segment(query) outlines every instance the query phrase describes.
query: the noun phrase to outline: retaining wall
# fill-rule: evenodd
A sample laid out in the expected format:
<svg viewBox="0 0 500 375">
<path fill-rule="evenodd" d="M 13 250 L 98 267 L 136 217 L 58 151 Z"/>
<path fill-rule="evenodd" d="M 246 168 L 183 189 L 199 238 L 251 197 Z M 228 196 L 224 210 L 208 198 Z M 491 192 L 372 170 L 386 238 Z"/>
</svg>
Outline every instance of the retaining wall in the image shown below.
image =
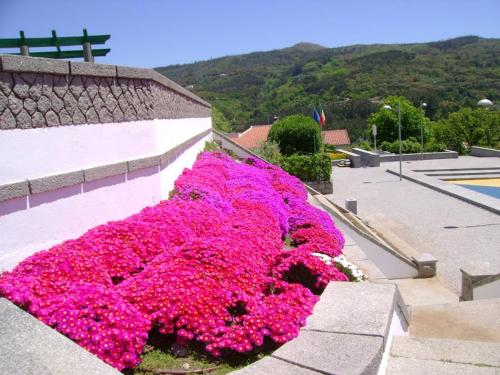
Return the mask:
<svg viewBox="0 0 500 375">
<path fill-rule="evenodd" d="M 33 253 L 68 239 L 78 237 L 90 228 L 108 221 L 121 219 L 167 198 L 175 180 L 184 168 L 191 166 L 207 140 L 211 140 L 211 109 L 208 103 L 152 70 L 16 56 L 0 56 L 0 160 L 4 161 L 0 166 L 0 270 L 10 269 L 18 262 Z"/>
<path fill-rule="evenodd" d="M 472 145 L 470 152 L 470 156 L 483 157 L 500 157 L 500 150 L 499 150 L 488 148 L 473 146 Z"/>
<path fill-rule="evenodd" d="M 458 153 L 455 151 L 447 150 L 443 152 L 426 152 L 422 154 L 420 153 L 416 153 L 402 154 L 402 161 L 410 161 L 423 160 L 449 159 L 458 158 Z M 399 161 L 399 154 L 388 154 L 386 155 L 380 155 L 380 162 L 390 162 Z"/>
</svg>

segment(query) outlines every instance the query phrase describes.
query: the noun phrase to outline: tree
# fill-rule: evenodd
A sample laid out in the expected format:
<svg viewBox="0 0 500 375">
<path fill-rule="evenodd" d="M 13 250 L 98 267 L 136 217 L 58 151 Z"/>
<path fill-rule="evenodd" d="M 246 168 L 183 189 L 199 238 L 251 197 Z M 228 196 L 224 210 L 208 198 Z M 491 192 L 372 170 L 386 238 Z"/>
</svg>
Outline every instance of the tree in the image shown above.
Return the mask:
<svg viewBox="0 0 500 375">
<path fill-rule="evenodd" d="M 434 126 L 433 132 L 437 141 L 445 143 L 448 147 L 461 153 L 465 152 L 464 143 L 469 149 L 471 146 L 478 145 L 492 147 L 498 147 L 500 142 L 500 112 L 496 111 L 491 111 L 480 108 L 475 109 L 467 108 L 463 108 L 458 111 L 450 114 L 448 118 L 440 121 Z"/>
<path fill-rule="evenodd" d="M 214 106 L 212 106 L 212 123 L 214 128 L 221 131 L 226 132 L 231 132 L 231 126 L 230 124 L 221 112 Z"/>
<path fill-rule="evenodd" d="M 366 133 L 371 134 L 371 125 L 377 125 L 377 141 L 384 142 L 392 142 L 398 139 L 398 113 L 397 115 L 398 104 L 400 104 L 401 118 L 401 136 L 402 140 L 412 137 L 420 139 L 422 124 L 424 127 L 424 141 L 428 141 L 430 137 L 430 120 L 424 116 L 424 112 L 420 109 L 415 107 L 410 101 L 403 97 L 391 96 L 383 100 L 383 105 L 389 105 L 393 110 L 381 108 L 376 112 L 370 115 L 368 119 L 369 128 Z"/>
<path fill-rule="evenodd" d="M 267 140 L 276 142 L 279 146 L 281 153 L 286 156 L 297 153 L 302 154 L 314 154 L 322 149 L 321 133 L 319 125 L 310 117 L 302 115 L 291 115 L 283 118 L 273 125 Z"/>
</svg>

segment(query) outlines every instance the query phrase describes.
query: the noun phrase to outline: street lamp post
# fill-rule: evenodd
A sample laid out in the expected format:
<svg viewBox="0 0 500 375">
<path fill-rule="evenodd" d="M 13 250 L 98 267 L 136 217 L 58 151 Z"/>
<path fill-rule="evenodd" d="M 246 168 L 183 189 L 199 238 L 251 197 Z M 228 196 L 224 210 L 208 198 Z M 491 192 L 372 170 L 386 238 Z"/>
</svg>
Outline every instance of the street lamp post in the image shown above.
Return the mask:
<svg viewBox="0 0 500 375">
<path fill-rule="evenodd" d="M 421 159 L 423 162 L 424 158 L 424 118 L 422 118 L 421 125 Z M 425 118 L 425 108 L 427 107 L 427 103 L 423 102 L 424 103 L 421 103 L 420 107 L 423 111 L 424 115 Z"/>
<path fill-rule="evenodd" d="M 398 118 L 398 126 L 399 146 L 399 176 L 401 182 L 402 180 L 402 150 L 401 121 L 401 119 L 400 100 L 398 100 L 398 106 L 397 110 Z M 386 104 L 381 108 L 394 111 L 391 106 Z"/>
</svg>

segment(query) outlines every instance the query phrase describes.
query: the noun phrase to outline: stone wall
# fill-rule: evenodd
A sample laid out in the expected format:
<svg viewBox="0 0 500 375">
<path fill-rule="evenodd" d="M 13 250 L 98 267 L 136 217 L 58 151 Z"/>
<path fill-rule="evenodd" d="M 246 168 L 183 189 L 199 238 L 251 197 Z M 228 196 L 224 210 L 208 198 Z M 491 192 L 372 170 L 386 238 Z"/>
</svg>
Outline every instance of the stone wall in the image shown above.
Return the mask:
<svg viewBox="0 0 500 375">
<path fill-rule="evenodd" d="M 19 128 L 23 129 L 69 125 L 136 121 L 141 120 L 209 117 L 211 112 L 209 104 L 167 78 L 152 70 L 108 65 L 6 55 L 0 55 L 0 130 Z"/>
<path fill-rule="evenodd" d="M 470 152 L 470 156 L 483 157 L 500 157 L 500 150 L 489 148 L 474 146 L 472 146 Z"/>
</svg>

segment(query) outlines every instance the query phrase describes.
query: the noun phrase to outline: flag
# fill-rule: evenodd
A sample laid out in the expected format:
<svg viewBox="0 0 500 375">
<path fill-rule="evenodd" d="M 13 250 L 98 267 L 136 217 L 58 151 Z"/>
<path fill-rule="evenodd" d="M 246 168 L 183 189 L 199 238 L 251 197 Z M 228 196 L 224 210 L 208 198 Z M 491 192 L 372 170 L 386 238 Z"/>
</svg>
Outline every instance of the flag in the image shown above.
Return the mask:
<svg viewBox="0 0 500 375">
<path fill-rule="evenodd" d="M 319 122 L 321 126 L 324 126 L 326 123 L 326 117 L 322 106 L 320 105 L 321 112 L 320 114 L 320 118 Z"/>
<path fill-rule="evenodd" d="M 320 123 L 321 119 L 317 109 L 315 108 L 317 107 L 313 107 L 313 118 L 316 122 Z"/>
</svg>

